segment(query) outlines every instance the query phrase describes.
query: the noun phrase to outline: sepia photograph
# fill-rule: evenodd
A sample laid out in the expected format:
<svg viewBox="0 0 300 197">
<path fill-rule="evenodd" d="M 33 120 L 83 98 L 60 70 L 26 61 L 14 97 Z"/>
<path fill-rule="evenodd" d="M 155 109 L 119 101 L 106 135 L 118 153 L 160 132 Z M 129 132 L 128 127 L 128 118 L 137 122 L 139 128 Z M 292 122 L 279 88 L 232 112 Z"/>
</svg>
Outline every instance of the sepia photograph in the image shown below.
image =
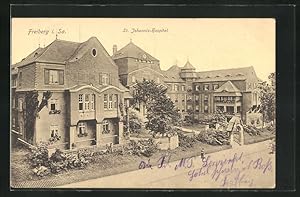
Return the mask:
<svg viewBox="0 0 300 197">
<path fill-rule="evenodd" d="M 276 20 L 271 18 L 18 18 L 12 17 L 11 22 L 11 54 L 10 77 L 11 81 L 10 142 L 10 188 L 82 188 L 107 189 L 129 188 L 152 189 L 274 189 L 276 185 L 276 34 Z"/>
</svg>

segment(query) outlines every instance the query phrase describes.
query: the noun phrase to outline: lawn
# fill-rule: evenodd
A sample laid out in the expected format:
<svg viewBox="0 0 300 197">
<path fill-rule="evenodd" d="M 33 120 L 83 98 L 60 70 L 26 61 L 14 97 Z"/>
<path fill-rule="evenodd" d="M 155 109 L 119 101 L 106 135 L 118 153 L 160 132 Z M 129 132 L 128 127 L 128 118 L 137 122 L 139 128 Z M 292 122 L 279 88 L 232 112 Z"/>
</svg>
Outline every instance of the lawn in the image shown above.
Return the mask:
<svg viewBox="0 0 300 197">
<path fill-rule="evenodd" d="M 261 131 L 260 135 L 252 135 L 252 136 L 250 135 L 246 132 L 244 132 L 244 144 L 251 144 L 267 140 L 275 138 L 275 133 L 270 132 L 266 131 L 262 132 Z"/>
<path fill-rule="evenodd" d="M 150 158 L 142 156 L 130 155 L 119 155 L 115 153 L 104 155 L 97 155 L 94 162 L 89 164 L 85 169 L 69 170 L 56 175 L 52 174 L 46 177 L 41 178 L 34 175 L 27 160 L 25 155 L 29 152 L 24 149 L 18 149 L 12 152 L 11 159 L 11 186 L 17 188 L 48 188 L 80 181 L 107 176 L 129 171 L 138 170 L 141 161 L 148 161 L 149 158 L 152 165 L 157 165 L 159 159 L 166 154 L 170 155 L 170 161 L 174 161 L 189 157 L 200 155 L 201 148 L 203 148 L 206 154 L 230 148 L 229 144 L 225 146 L 213 146 L 199 142 L 196 142 L 192 148 L 185 148 L 179 147 L 173 150 L 165 151 L 160 150 L 153 154 Z"/>
</svg>

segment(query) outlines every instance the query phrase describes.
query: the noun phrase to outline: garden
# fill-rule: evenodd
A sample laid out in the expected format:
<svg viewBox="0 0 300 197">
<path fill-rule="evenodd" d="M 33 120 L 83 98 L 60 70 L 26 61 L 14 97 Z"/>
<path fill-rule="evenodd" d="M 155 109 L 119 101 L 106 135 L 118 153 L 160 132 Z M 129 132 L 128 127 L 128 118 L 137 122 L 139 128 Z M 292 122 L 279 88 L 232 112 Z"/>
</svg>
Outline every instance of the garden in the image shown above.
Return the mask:
<svg viewBox="0 0 300 197">
<path fill-rule="evenodd" d="M 130 122 L 123 125 L 129 125 L 128 131 L 130 132 L 131 138 L 127 143 L 101 149 L 96 147 L 92 148 L 82 149 L 75 151 L 64 151 L 57 149 L 54 153 L 50 154 L 47 148 L 47 143 L 43 143 L 29 150 L 23 148 L 19 148 L 12 153 L 12 187 L 53 187 L 78 181 L 81 181 L 139 169 L 139 164 L 150 159 L 154 166 L 162 156 L 169 155 L 170 162 L 179 160 L 183 158 L 200 155 L 202 151 L 209 153 L 218 151 L 230 148 L 229 141 L 229 136 L 224 132 L 219 132 L 214 129 L 207 130 L 198 134 L 187 135 L 178 128 L 180 121 L 179 115 L 170 99 L 166 97 L 166 90 L 162 87 L 157 85 L 152 81 L 144 81 L 138 83 L 137 94 L 134 96 L 136 105 L 146 104 L 147 110 L 147 122 L 140 117 L 138 112 L 132 109 L 127 109 Z M 168 148 L 163 148 L 162 143 L 167 138 L 170 144 L 166 143 Z M 170 139 L 178 139 L 173 141 L 171 146 Z"/>
</svg>

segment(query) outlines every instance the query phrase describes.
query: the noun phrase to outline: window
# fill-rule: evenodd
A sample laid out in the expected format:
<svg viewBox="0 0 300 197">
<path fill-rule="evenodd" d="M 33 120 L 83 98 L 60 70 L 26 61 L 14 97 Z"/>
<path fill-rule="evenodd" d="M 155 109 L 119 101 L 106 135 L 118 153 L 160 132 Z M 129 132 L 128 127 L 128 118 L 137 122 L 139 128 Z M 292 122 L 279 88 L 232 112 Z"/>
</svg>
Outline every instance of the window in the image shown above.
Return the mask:
<svg viewBox="0 0 300 197">
<path fill-rule="evenodd" d="M 207 91 L 209 90 L 209 84 L 205 84 L 204 86 L 204 90 Z"/>
<path fill-rule="evenodd" d="M 200 89 L 199 90 L 199 85 L 195 85 L 195 91 L 199 91 Z"/>
<path fill-rule="evenodd" d="M 95 110 L 95 94 L 91 94 L 91 110 Z"/>
<path fill-rule="evenodd" d="M 50 128 L 50 136 L 51 138 L 55 138 L 59 136 L 58 127 L 57 125 L 51 125 Z"/>
<path fill-rule="evenodd" d="M 190 110 L 192 110 L 192 106 L 191 105 L 187 105 L 187 109 Z"/>
<path fill-rule="evenodd" d="M 132 78 L 132 82 L 136 82 L 135 76 L 130 77 Z"/>
<path fill-rule="evenodd" d="M 109 127 L 109 122 L 106 120 L 104 120 L 102 124 L 103 125 L 103 129 L 102 133 L 104 134 L 108 134 L 110 132 Z"/>
<path fill-rule="evenodd" d="M 195 97 L 195 101 L 199 101 L 199 96 L 197 94 Z"/>
<path fill-rule="evenodd" d="M 215 90 L 219 88 L 219 85 L 218 84 L 214 84 L 213 86 L 213 90 Z"/>
<path fill-rule="evenodd" d="M 204 101 L 208 101 L 208 95 L 204 95 Z"/>
<path fill-rule="evenodd" d="M 111 109 L 113 108 L 113 95 L 109 95 L 109 103 L 108 108 Z"/>
<path fill-rule="evenodd" d="M 89 110 L 90 109 L 89 102 L 89 97 L 90 95 L 89 94 L 85 94 L 85 110 Z"/>
<path fill-rule="evenodd" d="M 23 134 L 24 129 L 24 125 L 23 122 L 19 122 L 19 133 L 22 134 Z"/>
<path fill-rule="evenodd" d="M 108 95 L 106 94 L 104 94 L 104 109 L 108 109 Z"/>
<path fill-rule="evenodd" d="M 80 111 L 83 110 L 83 94 L 79 94 L 79 109 Z"/>
<path fill-rule="evenodd" d="M 195 111 L 198 112 L 199 112 L 199 106 L 197 104 L 195 107 Z"/>
<path fill-rule="evenodd" d="M 95 58 L 97 54 L 97 53 L 96 49 L 92 49 L 92 54 Z"/>
<path fill-rule="evenodd" d="M 224 106 L 217 106 L 217 110 L 223 112 L 224 112 Z"/>
<path fill-rule="evenodd" d="M 220 97 L 218 96 L 216 96 L 215 99 L 216 101 L 220 101 Z"/>
<path fill-rule="evenodd" d="M 99 79 L 99 83 L 102 85 L 109 85 L 111 82 L 111 75 L 108 73 L 101 73 Z"/>
<path fill-rule="evenodd" d="M 45 84 L 56 84 L 63 85 L 64 83 L 64 71 L 62 70 L 55 70 L 45 69 L 44 76 L 44 80 Z"/>
<path fill-rule="evenodd" d="M 16 120 L 13 116 L 12 121 L 12 126 L 13 128 L 17 125 L 14 124 L 16 124 Z"/>
<path fill-rule="evenodd" d="M 204 105 L 204 113 L 208 113 L 208 105 Z"/>
<path fill-rule="evenodd" d="M 12 81 L 12 87 L 15 87 L 17 83 L 15 82 L 17 82 L 16 78 L 13 78 Z"/>
<path fill-rule="evenodd" d="M 241 107 L 239 106 L 237 106 L 237 112 L 240 113 L 241 111 Z"/>
<path fill-rule="evenodd" d="M 175 84 L 174 87 L 174 91 L 178 91 L 179 90 L 179 86 Z"/>
<path fill-rule="evenodd" d="M 48 113 L 52 114 L 53 112 L 56 113 L 60 113 L 58 105 L 58 99 L 51 99 L 49 103 L 50 105 L 50 112 Z"/>
<path fill-rule="evenodd" d="M 19 105 L 18 103 L 19 111 L 22 112 L 23 110 L 23 99 L 19 99 Z"/>
<path fill-rule="evenodd" d="M 182 85 L 181 87 L 183 92 L 184 91 L 186 90 L 185 85 Z"/>
<path fill-rule="evenodd" d="M 22 72 L 19 73 L 19 78 L 18 83 L 19 81 L 19 86 L 23 85 L 22 84 Z"/>
<path fill-rule="evenodd" d="M 54 70 L 50 70 L 49 73 L 49 81 L 50 79 L 49 83 L 52 84 L 58 84 L 58 72 Z"/>
<path fill-rule="evenodd" d="M 118 107 L 118 94 L 115 94 L 114 97 L 114 108 L 117 109 Z"/>
<path fill-rule="evenodd" d="M 182 98 L 182 103 L 186 102 L 185 101 L 185 95 L 183 93 Z"/>
<path fill-rule="evenodd" d="M 86 127 L 86 123 L 84 122 L 79 122 L 78 125 L 77 136 L 79 137 L 83 137 L 88 135 L 88 133 Z"/>
</svg>

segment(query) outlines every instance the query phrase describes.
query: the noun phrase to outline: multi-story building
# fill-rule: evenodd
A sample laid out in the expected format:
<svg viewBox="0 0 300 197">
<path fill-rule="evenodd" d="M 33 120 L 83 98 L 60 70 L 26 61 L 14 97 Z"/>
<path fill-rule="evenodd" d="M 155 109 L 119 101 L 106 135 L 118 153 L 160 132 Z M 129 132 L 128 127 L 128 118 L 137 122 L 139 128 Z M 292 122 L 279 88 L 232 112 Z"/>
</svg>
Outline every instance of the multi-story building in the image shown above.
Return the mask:
<svg viewBox="0 0 300 197">
<path fill-rule="evenodd" d="M 123 131 L 123 125 L 124 107 L 130 97 L 129 90 L 122 85 L 119 80 L 119 76 L 118 67 L 96 37 L 92 37 L 83 43 L 65 41 L 56 39 L 46 47 L 42 48 L 38 48 L 20 62 L 12 65 L 12 127 L 13 133 L 17 135 L 20 140 L 34 145 L 40 142 L 46 142 L 51 138 L 58 139 L 51 146 L 64 149 L 69 149 L 80 147 L 95 145 L 118 144 L 124 142 Z M 30 129 L 25 125 L 28 118 L 29 102 L 28 98 L 29 92 L 37 92 L 39 104 L 43 99 L 43 94 L 48 91 L 52 94 L 46 106 L 40 110 L 34 124 L 34 128 Z"/>
<path fill-rule="evenodd" d="M 168 87 L 168 95 L 172 100 L 179 111 L 186 117 L 188 111 L 192 112 L 195 119 L 202 119 L 218 110 L 225 111 L 229 118 L 233 115 L 240 115 L 245 122 L 246 112 L 252 108 L 259 105 L 259 99 L 256 91 L 256 87 L 259 82 L 258 78 L 253 67 L 249 67 L 198 72 L 197 73 L 195 68 L 189 61 L 182 67 L 175 65 L 165 71 L 161 70 L 160 65 L 158 60 L 131 42 L 118 51 L 114 44 L 112 57 L 119 68 L 119 74 L 123 85 L 131 89 L 135 82 L 144 78 L 149 80 L 153 80 Z M 142 109 L 144 114 L 144 109 Z"/>
<path fill-rule="evenodd" d="M 125 111 L 125 106 L 128 106 L 134 84 L 144 79 L 152 80 L 168 88 L 168 95 L 182 115 L 186 116 L 188 111 L 192 111 L 195 119 L 200 119 L 213 113 L 218 109 L 225 112 L 229 115 L 238 114 L 245 120 L 247 111 L 259 105 L 258 97 L 255 89 L 259 81 L 253 67 L 197 72 L 195 68 L 189 61 L 182 67 L 175 65 L 165 71 L 160 69 L 160 61 L 131 42 L 118 51 L 117 46 L 113 45 L 113 56 L 109 55 L 97 38 L 93 37 L 82 43 L 65 41 L 56 39 L 46 47 L 38 48 L 21 61 L 13 65 L 11 71 L 12 89 L 11 93 L 12 115 L 11 119 L 13 132 L 20 140 L 34 145 L 43 141 L 47 141 L 52 138 L 59 139 L 51 145 L 56 148 L 69 149 L 94 145 L 100 146 L 108 144 L 119 144 L 124 142 L 123 129 L 123 119 Z M 33 130 L 26 126 L 29 114 L 29 92 L 36 92 L 39 103 L 43 101 L 43 94 L 48 91 L 52 94 L 45 107 L 40 110 L 35 120 Z M 140 111 L 145 114 L 145 108 L 142 104 Z"/>
</svg>

